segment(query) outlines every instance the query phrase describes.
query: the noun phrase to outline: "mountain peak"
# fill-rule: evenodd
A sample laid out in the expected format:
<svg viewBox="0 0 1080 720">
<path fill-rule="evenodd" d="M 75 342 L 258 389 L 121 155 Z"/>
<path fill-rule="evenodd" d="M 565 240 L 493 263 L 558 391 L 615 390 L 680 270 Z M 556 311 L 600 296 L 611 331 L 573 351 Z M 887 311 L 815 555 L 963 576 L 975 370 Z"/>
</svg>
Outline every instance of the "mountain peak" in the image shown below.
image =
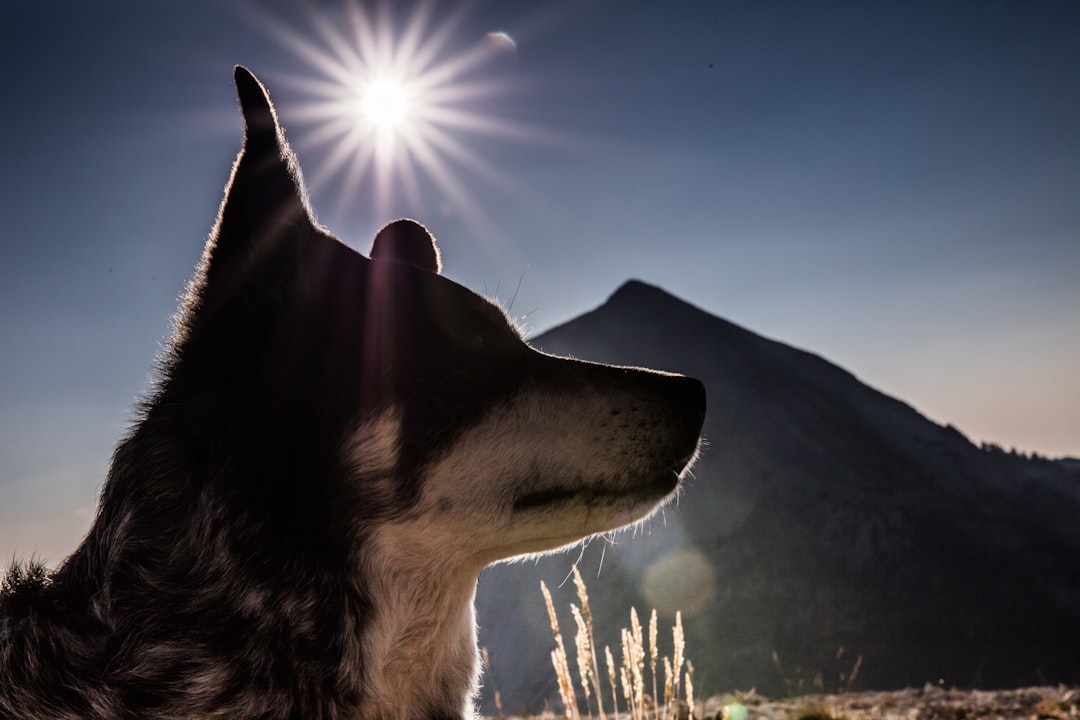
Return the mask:
<svg viewBox="0 0 1080 720">
<path fill-rule="evenodd" d="M 673 297 L 661 288 L 638 279 L 631 278 L 626 281 L 615 290 L 608 298 L 608 302 L 617 301 L 623 301 L 627 299 L 658 295 Z"/>
<path fill-rule="evenodd" d="M 617 288 L 608 298 L 605 305 L 619 308 L 626 307 L 639 308 L 643 306 L 653 306 L 658 303 L 674 307 L 693 307 L 686 302 L 659 287 L 637 279 L 630 279 Z"/>
<path fill-rule="evenodd" d="M 710 314 L 689 302 L 670 293 L 662 288 L 637 279 L 630 279 L 619 286 L 595 312 L 622 317 L 636 325 L 639 329 L 650 328 L 665 328 L 670 330 L 672 325 L 685 331 L 687 323 L 694 325 L 702 323 L 713 326 L 720 325 L 733 329 L 737 326 Z"/>
<path fill-rule="evenodd" d="M 539 349 L 556 354 L 574 354 L 588 347 L 589 359 L 600 362 L 615 362 L 613 358 L 621 357 L 619 364 L 631 364 L 677 370 L 682 363 L 667 367 L 671 355 L 682 356 L 701 345 L 701 336 L 713 338 L 739 329 L 658 287 L 639 280 L 627 280 L 601 305 L 585 314 L 530 339 Z"/>
</svg>

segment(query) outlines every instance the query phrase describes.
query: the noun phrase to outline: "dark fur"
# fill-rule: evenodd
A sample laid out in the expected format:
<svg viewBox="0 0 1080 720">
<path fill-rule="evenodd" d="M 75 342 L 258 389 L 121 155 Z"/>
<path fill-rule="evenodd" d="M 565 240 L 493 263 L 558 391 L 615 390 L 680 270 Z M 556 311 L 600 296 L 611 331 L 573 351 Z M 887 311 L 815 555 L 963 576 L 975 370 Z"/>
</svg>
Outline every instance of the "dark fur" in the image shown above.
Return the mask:
<svg viewBox="0 0 1080 720">
<path fill-rule="evenodd" d="M 439 259 L 433 240 L 420 225 L 401 220 L 382 231 L 368 260 L 312 223 L 297 172 L 264 89 L 241 67 L 235 77 L 246 124 L 244 143 L 201 266 L 191 284 L 155 387 L 131 432 L 116 450 L 92 528 L 78 550 L 52 573 L 34 564 L 11 568 L 0 593 L 0 718 L 261 718 L 462 717 L 468 714 L 476 651 L 455 634 L 460 661 L 386 655 L 385 648 L 422 648 L 426 633 L 441 643 L 442 607 L 462 615 L 447 625 L 460 630 L 471 621 L 471 588 L 482 564 L 515 554 L 546 550 L 645 515 L 669 494 L 695 451 L 705 405 L 701 384 L 684 378 L 550 358 L 529 348 L 497 307 L 438 275 Z M 478 479 L 500 450 L 488 444 L 496 421 L 515 428 L 518 450 L 557 456 L 562 448 L 544 446 L 557 433 L 539 426 L 535 443 L 521 436 L 537 414 L 517 407 L 551 407 L 552 422 L 575 423 L 573 402 L 582 398 L 604 416 L 579 421 L 597 452 L 551 478 L 543 456 L 519 469 L 512 483 L 492 487 L 479 501 L 461 499 L 454 458 L 462 445 L 491 447 L 475 457 Z M 476 547 L 445 551 L 459 589 L 415 571 L 432 559 L 410 547 L 426 548 L 426 528 L 452 536 L 457 526 L 564 526 L 582 507 L 611 516 L 606 525 L 523 535 L 504 546 L 488 548 L 489 535 L 476 532 Z M 385 624 L 410 618 L 387 606 L 412 600 L 420 626 L 390 631 Z M 400 699 L 419 706 L 398 708 L 374 689 L 403 679 Z M 640 470 L 611 471 L 629 446 Z"/>
</svg>

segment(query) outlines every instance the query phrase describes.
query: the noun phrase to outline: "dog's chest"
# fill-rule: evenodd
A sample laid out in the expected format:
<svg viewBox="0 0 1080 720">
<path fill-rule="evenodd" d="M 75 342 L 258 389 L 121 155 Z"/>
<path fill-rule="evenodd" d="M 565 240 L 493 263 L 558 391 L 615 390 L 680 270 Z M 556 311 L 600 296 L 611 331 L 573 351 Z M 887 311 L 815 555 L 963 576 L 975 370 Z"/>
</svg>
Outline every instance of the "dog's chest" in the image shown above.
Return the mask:
<svg viewBox="0 0 1080 720">
<path fill-rule="evenodd" d="M 477 688 L 478 664 L 474 607 L 476 576 L 470 572 L 453 573 L 435 563 L 425 568 L 411 566 L 405 559 L 434 558 L 434 553 L 396 553 L 399 543 L 387 542 L 392 532 L 383 534 L 375 543 L 382 561 L 369 568 L 372 596 L 378 598 L 372 619 L 361 639 L 362 644 L 364 699 L 356 720 L 396 718 L 472 718 L 471 704 Z"/>
<path fill-rule="evenodd" d="M 425 622 L 423 618 L 388 617 L 378 619 L 388 628 L 409 628 L 402 633 L 373 632 L 366 656 L 365 697 L 358 720 L 429 717 L 461 718 L 465 715 L 476 684 L 476 651 L 472 609 L 470 604 L 469 612 L 458 618 L 443 617 L 434 622 Z M 398 613 L 396 607 L 389 612 Z"/>
</svg>

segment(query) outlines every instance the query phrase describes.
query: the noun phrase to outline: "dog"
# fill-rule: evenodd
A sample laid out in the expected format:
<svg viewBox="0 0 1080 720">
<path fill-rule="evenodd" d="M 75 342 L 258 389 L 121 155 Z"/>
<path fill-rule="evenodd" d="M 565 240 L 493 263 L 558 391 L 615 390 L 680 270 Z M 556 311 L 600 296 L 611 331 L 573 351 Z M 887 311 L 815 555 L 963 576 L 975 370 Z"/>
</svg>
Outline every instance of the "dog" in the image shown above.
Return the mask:
<svg viewBox="0 0 1080 720">
<path fill-rule="evenodd" d="M 0 716 L 9 720 L 179 718 L 343 719 L 473 717 L 478 671 L 473 599 L 481 568 L 510 557 L 551 551 L 640 520 L 672 496 L 696 454 L 706 405 L 702 383 L 683 376 L 547 356 L 529 346 L 501 307 L 442 276 L 439 248 L 426 228 L 412 220 L 395 220 L 379 231 L 366 258 L 314 223 L 298 169 L 267 92 L 255 76 L 239 65 L 234 72 L 245 134 L 212 234 L 178 313 L 152 389 L 114 454 L 92 527 L 78 549 L 54 572 L 33 563 L 12 565 L 0 595 Z"/>
</svg>

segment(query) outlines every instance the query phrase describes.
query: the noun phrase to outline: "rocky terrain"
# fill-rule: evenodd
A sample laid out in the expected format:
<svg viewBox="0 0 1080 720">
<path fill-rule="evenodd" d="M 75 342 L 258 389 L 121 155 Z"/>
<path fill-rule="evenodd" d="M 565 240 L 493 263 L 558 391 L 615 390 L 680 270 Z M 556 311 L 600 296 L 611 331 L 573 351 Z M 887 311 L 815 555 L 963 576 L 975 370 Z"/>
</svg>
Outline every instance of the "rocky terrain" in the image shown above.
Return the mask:
<svg viewBox="0 0 1080 720">
<path fill-rule="evenodd" d="M 970 720 L 975 718 L 1035 720 L 1039 718 L 1065 720 L 1080 718 L 1080 690 L 1061 687 L 1040 687 L 995 691 L 976 691 L 946 690 L 936 686 L 928 685 L 921 689 L 808 696 L 772 701 L 752 695 L 740 699 L 748 711 L 748 720 L 825 720 L 830 717 L 839 720 Z M 732 698 L 715 698 L 704 705 L 702 718 L 722 717 L 722 709 Z"/>
<path fill-rule="evenodd" d="M 771 700 L 753 693 L 712 697 L 698 707 L 696 717 L 700 720 L 725 720 L 724 707 L 728 707 L 728 719 L 741 714 L 740 704 L 745 711 L 745 720 L 976 720 L 1074 720 L 1080 717 L 1080 689 L 1064 687 L 1037 687 L 997 691 L 964 691 L 928 685 L 920 689 L 804 696 L 780 700 Z M 561 718 L 565 716 L 548 712 L 531 718 Z M 688 717 L 685 706 L 681 709 L 680 720 Z"/>
</svg>

